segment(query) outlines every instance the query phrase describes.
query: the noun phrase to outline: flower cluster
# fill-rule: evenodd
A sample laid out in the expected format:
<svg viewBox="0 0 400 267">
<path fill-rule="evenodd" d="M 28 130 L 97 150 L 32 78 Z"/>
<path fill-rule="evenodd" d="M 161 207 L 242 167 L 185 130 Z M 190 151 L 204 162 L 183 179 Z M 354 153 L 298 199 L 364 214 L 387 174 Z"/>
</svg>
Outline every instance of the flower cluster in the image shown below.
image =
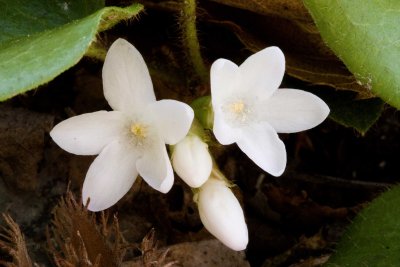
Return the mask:
<svg viewBox="0 0 400 267">
<path fill-rule="evenodd" d="M 213 160 L 203 136 L 203 129 L 194 118 L 194 113 L 191 107 L 181 102 L 173 100 L 156 100 L 150 76 L 146 65 L 140 53 L 129 43 L 121 38 L 113 43 L 108 52 L 103 67 L 103 77 L 104 95 L 113 111 L 101 111 L 79 115 L 68 119 L 55 126 L 50 135 L 59 146 L 68 152 L 80 155 L 98 155 L 88 170 L 82 189 L 82 198 L 92 212 L 106 209 L 113 205 L 127 193 L 139 175 L 153 188 L 165 194 L 172 188 L 174 178 L 172 166 L 177 174 L 194 190 L 201 220 L 208 231 L 233 250 L 244 250 L 248 242 L 248 233 L 242 208 L 230 188 L 231 185 L 218 169 Z M 237 144 L 239 148 L 263 170 L 275 176 L 282 175 L 286 165 L 286 152 L 284 144 L 279 138 L 278 133 L 291 133 L 309 129 L 321 123 L 328 116 L 329 108 L 321 99 L 310 93 L 295 89 L 278 89 L 285 71 L 285 59 L 280 49 L 276 47 L 269 47 L 251 56 L 240 67 L 227 59 L 219 59 L 211 66 L 211 93 L 214 116 L 213 132 L 216 138 L 222 145 Z M 172 165 L 167 153 L 166 144 L 171 145 L 172 155 Z"/>
</svg>

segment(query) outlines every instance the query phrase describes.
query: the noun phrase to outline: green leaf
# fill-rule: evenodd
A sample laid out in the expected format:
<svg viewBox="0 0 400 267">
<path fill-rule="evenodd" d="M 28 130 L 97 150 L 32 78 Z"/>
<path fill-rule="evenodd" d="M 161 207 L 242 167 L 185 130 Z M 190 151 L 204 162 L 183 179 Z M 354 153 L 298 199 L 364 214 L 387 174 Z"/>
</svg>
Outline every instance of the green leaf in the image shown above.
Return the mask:
<svg viewBox="0 0 400 267">
<path fill-rule="evenodd" d="M 365 85 L 384 100 L 395 107 L 400 109 L 400 43 L 399 39 L 400 33 L 400 1 L 396 0 L 364 1 L 366 0 L 337 0 L 331 1 L 309 0 L 304 0 L 305 5 L 309 10 L 323 38 L 339 58 L 341 58 L 351 72 L 355 75 L 359 82 Z"/>
<path fill-rule="evenodd" d="M 212 130 L 213 126 L 214 115 L 212 107 L 211 98 L 211 96 L 204 96 L 194 100 L 191 104 L 191 106 L 193 109 L 196 117 L 203 127 L 203 128 Z"/>
<path fill-rule="evenodd" d="M 367 132 L 370 127 L 375 123 L 380 116 L 383 110 L 384 103 L 380 98 L 362 99 L 360 100 L 344 98 L 345 99 L 340 99 L 340 97 L 336 97 L 334 101 L 328 102 L 331 106 L 331 110 L 330 117 L 337 122 L 347 127 L 352 127 L 354 128 L 363 135 Z"/>
<path fill-rule="evenodd" d="M 142 10 L 142 5 L 135 4 L 125 8 L 113 7 L 100 8 L 104 5 L 104 1 L 93 0 L 75 1 L 62 1 L 58 0 L 44 1 L 16 0 L 12 1 L 0 0 L 0 25 L 2 25 L 0 32 L 0 102 L 21 93 L 25 92 L 49 81 L 78 62 L 85 54 L 96 38 L 96 34 L 113 26 L 121 20 L 130 19 Z"/>
<path fill-rule="evenodd" d="M 397 186 L 383 194 L 372 202 L 369 206 L 359 213 L 344 235 L 337 248 L 337 252 L 333 255 L 325 266 L 330 267 L 365 267 L 369 266 L 374 267 L 378 267 L 399 266 L 400 260 L 400 190 L 400 186 Z"/>
<path fill-rule="evenodd" d="M 384 103 L 381 99 L 377 98 L 363 99 L 356 99 L 357 94 L 349 91 L 319 90 L 320 91 L 312 91 L 321 97 L 327 103 L 331 110 L 329 115 L 331 119 L 346 127 L 352 127 L 354 128 L 363 135 L 367 132 L 370 127 L 377 121 L 383 111 Z"/>
</svg>

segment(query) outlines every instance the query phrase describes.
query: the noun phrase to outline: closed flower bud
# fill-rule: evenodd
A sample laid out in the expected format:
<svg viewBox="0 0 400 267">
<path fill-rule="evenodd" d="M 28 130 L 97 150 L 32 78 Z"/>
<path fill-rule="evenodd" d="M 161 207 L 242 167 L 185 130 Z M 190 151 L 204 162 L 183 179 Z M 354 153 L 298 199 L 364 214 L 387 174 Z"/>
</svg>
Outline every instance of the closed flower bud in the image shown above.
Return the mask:
<svg viewBox="0 0 400 267">
<path fill-rule="evenodd" d="M 198 207 L 201 220 L 206 229 L 228 247 L 236 251 L 245 250 L 248 243 L 248 232 L 244 217 L 243 211 L 237 199 L 232 192 L 226 185 L 225 181 L 211 178 L 200 188 L 197 198 Z"/>
<path fill-rule="evenodd" d="M 194 135 L 188 135 L 174 147 L 172 158 L 173 167 L 177 174 L 191 187 L 195 188 L 199 187 L 206 182 L 210 175 L 212 167 L 212 159 L 210 153 L 209 153 L 207 144 L 202 141 L 198 136 Z"/>
</svg>

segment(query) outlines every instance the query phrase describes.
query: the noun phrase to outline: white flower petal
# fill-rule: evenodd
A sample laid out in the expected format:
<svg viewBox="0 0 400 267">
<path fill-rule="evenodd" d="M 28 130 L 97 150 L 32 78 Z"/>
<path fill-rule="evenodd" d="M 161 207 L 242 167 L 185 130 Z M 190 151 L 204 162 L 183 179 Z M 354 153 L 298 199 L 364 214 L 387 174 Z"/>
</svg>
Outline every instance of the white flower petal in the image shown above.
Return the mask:
<svg viewBox="0 0 400 267">
<path fill-rule="evenodd" d="M 263 117 L 278 133 L 292 133 L 307 130 L 316 126 L 323 122 L 329 114 L 329 108 L 324 101 L 315 95 L 305 91 L 294 89 L 280 89 L 275 92 L 271 98 L 266 101 L 262 106 Z"/>
<path fill-rule="evenodd" d="M 171 163 L 169 159 L 165 144 L 162 142 L 161 138 L 157 139 L 155 136 L 152 145 L 145 148 L 143 156 L 137 160 L 136 165 L 138 171 L 141 176 L 150 186 L 159 191 L 163 193 L 167 193 L 172 187 L 174 178 Z"/>
<path fill-rule="evenodd" d="M 174 145 L 181 140 L 186 136 L 191 126 L 194 116 L 194 112 L 192 108 L 188 105 L 184 103 L 174 100 L 161 100 L 156 102 L 149 105 L 149 111 L 160 134 L 163 138 L 166 144 Z"/>
<path fill-rule="evenodd" d="M 50 135 L 55 142 L 63 149 L 71 153 L 79 155 L 94 155 L 99 154 L 102 149 L 109 143 L 120 135 L 126 123 L 126 117 L 121 113 L 117 111 L 108 112 L 106 111 L 97 111 L 99 112 L 88 113 L 73 117 L 61 122 L 54 127 L 50 133 Z"/>
<path fill-rule="evenodd" d="M 200 189 L 198 197 L 198 205 L 200 217 L 203 224 L 207 230 L 221 241 L 225 245 L 234 250 L 238 251 L 246 249 L 248 242 L 248 232 L 246 223 L 244 217 L 243 211 L 238 201 L 230 189 L 226 186 L 224 182 L 216 179 L 210 178 Z"/>
<path fill-rule="evenodd" d="M 240 137 L 240 131 L 228 125 L 229 124 L 225 121 L 223 112 L 218 108 L 219 109 L 214 109 L 214 117 L 213 132 L 216 138 L 220 144 L 224 145 L 228 145 L 233 143 L 237 141 Z"/>
<path fill-rule="evenodd" d="M 126 144 L 125 140 L 116 140 L 106 146 L 103 150 L 90 166 L 83 185 L 82 194 L 83 204 L 85 205 L 89 197 L 90 199 L 88 209 L 92 211 L 98 211 L 106 209 L 113 205 L 127 193 L 133 184 L 138 174 L 137 172 L 135 163 L 137 158 L 137 154 L 132 148 L 132 147 Z"/>
<path fill-rule="evenodd" d="M 267 123 L 259 123 L 243 128 L 242 136 L 240 140 L 237 141 L 238 146 L 249 158 L 265 171 L 275 176 L 280 176 L 283 172 L 286 166 L 286 151 L 284 143 L 280 140 L 278 135 L 274 129 Z"/>
<path fill-rule="evenodd" d="M 193 135 L 189 135 L 177 144 L 174 148 L 172 158 L 172 163 L 175 171 L 190 187 L 195 188 L 200 187 L 203 183 L 207 181 L 211 173 L 212 167 L 212 159 L 210 153 L 209 153 L 207 144 L 202 141 L 198 136 Z"/>
<path fill-rule="evenodd" d="M 239 67 L 231 61 L 224 59 L 218 59 L 212 64 L 210 72 L 210 78 L 212 99 L 212 103 L 214 108 L 221 105 L 223 101 L 227 98 L 240 92 L 240 76 Z"/>
<path fill-rule="evenodd" d="M 174 175 L 171 163 L 166 150 L 165 151 L 165 162 L 167 169 L 167 175 L 163 182 L 161 184 L 158 190 L 159 191 L 162 193 L 166 193 L 169 192 L 173 185 L 174 181 Z"/>
<path fill-rule="evenodd" d="M 248 57 L 239 67 L 242 76 L 241 81 L 241 86 L 245 87 L 248 92 L 256 95 L 260 98 L 267 98 L 275 92 L 279 87 L 283 78 L 285 70 L 285 59 L 281 50 L 277 47 L 268 47 Z"/>
<path fill-rule="evenodd" d="M 151 102 L 156 100 L 151 79 L 147 67 L 143 58 L 136 48 L 124 39 L 117 39 L 111 46 L 108 51 L 105 60 L 102 73 L 103 79 L 104 94 L 110 106 L 115 110 L 121 110 L 129 113 L 133 110 L 139 110 Z"/>
</svg>

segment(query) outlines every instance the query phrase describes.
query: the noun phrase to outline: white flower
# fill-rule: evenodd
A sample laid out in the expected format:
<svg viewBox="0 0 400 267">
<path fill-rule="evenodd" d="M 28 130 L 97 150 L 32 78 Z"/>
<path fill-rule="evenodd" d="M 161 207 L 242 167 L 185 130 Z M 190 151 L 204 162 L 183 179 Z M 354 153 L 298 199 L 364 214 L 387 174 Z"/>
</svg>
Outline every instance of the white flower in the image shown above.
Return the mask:
<svg viewBox="0 0 400 267">
<path fill-rule="evenodd" d="M 247 247 L 248 241 L 248 232 L 246 223 L 244 217 L 243 211 L 238 201 L 230 189 L 226 186 L 225 181 L 217 179 L 211 177 L 200 189 L 197 198 L 198 207 L 201 221 L 207 230 L 217 238 L 225 245 L 230 248 L 237 251 L 243 250 Z"/>
<path fill-rule="evenodd" d="M 208 145 L 204 142 L 198 136 L 193 134 L 190 134 L 186 137 L 176 145 L 175 144 L 172 156 L 172 161 L 173 167 L 176 172 L 190 187 L 195 188 L 200 187 L 209 177 L 211 173 L 212 167 L 212 159 L 210 154 L 208 150 Z"/>
<path fill-rule="evenodd" d="M 282 51 L 276 47 L 270 47 L 262 50 L 248 58 L 239 66 L 226 59 L 219 59 L 212 64 L 211 71 L 211 82 L 212 104 L 214 112 L 214 123 L 213 130 L 216 138 L 223 145 L 237 143 L 240 149 L 261 168 L 265 171 L 275 176 L 282 175 L 286 165 L 286 152 L 284 144 L 279 138 L 278 133 L 291 133 L 309 129 L 321 123 L 329 115 L 329 108 L 321 99 L 310 93 L 301 90 L 291 89 L 278 89 L 284 75 L 285 67 L 285 60 Z"/>
<path fill-rule="evenodd" d="M 96 211 L 105 209 L 113 205 L 127 193 L 134 182 L 138 174 L 153 188 L 164 193 L 168 192 L 172 186 L 174 177 L 165 144 L 175 144 L 185 137 L 189 130 L 194 116 L 193 111 L 188 105 L 174 100 L 156 100 L 149 72 L 141 55 L 134 46 L 122 39 L 118 39 L 113 43 L 108 52 L 103 67 L 103 82 L 105 98 L 114 111 L 100 111 L 81 115 L 65 120 L 54 127 L 50 134 L 54 141 L 61 147 L 68 152 L 80 155 L 94 155 L 99 154 L 89 168 L 83 185 L 82 196 L 84 204 L 90 198 L 89 210 Z"/>
</svg>

